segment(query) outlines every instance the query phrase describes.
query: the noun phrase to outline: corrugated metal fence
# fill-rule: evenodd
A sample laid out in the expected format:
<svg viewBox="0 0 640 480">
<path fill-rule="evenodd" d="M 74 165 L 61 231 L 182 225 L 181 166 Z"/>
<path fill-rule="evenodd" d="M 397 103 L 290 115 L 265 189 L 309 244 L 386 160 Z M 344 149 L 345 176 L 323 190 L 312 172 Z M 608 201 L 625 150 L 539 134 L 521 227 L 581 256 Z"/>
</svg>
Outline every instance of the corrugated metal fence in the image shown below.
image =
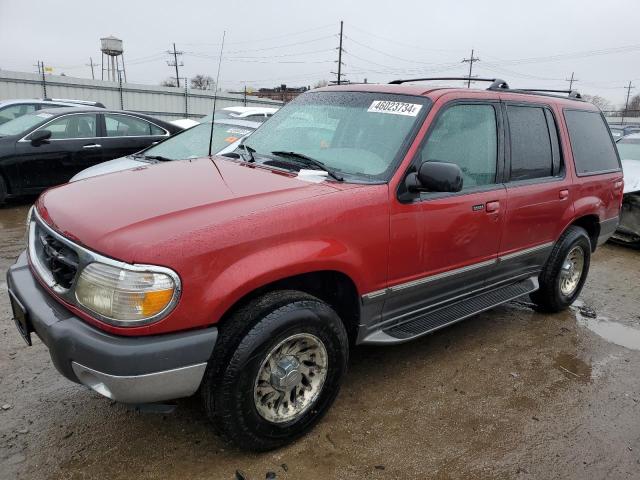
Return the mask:
<svg viewBox="0 0 640 480">
<path fill-rule="evenodd" d="M 47 75 L 43 77 L 39 74 L 0 70 L 0 100 L 23 98 L 61 98 L 102 102 L 107 108 L 130 110 L 148 114 L 167 120 L 182 118 L 198 118 L 211 113 L 214 99 L 214 92 L 182 88 L 155 86 L 84 79 L 63 76 Z M 253 98 L 254 97 L 219 92 L 216 107 L 218 109 L 230 106 L 244 105 L 251 106 L 281 106 L 283 102 Z"/>
</svg>

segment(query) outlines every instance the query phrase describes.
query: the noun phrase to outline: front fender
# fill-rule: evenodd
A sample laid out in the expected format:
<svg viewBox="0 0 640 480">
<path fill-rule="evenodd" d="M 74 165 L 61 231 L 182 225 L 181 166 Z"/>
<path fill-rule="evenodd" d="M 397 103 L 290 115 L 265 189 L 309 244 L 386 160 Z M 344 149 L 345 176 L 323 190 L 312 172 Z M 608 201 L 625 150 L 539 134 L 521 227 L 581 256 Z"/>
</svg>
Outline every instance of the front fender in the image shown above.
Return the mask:
<svg viewBox="0 0 640 480">
<path fill-rule="evenodd" d="M 362 272 L 366 270 L 362 267 L 364 262 L 359 252 L 336 240 L 330 239 L 317 239 L 319 240 L 294 241 L 259 250 L 232 263 L 209 282 L 208 287 L 203 293 L 203 302 L 206 308 L 210 306 L 214 322 L 218 321 L 233 305 L 250 292 L 276 281 L 301 274 L 319 271 L 337 271 L 349 277 L 354 283 L 358 292 L 362 291 L 363 285 Z"/>
</svg>

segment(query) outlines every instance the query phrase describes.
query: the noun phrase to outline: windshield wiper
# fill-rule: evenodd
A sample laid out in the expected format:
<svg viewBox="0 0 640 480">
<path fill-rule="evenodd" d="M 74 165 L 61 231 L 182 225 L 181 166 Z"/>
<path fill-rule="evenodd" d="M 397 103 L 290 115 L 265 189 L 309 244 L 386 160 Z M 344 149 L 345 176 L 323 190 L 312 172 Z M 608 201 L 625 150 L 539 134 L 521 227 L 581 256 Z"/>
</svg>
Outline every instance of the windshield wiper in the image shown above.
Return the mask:
<svg viewBox="0 0 640 480">
<path fill-rule="evenodd" d="M 248 152 L 249 156 L 249 160 L 244 160 L 246 161 L 251 162 L 255 162 L 254 152 L 256 154 L 256 150 L 243 143 L 240 143 L 237 148 L 245 150 L 245 152 Z M 244 155 L 243 158 L 244 159 Z"/>
<path fill-rule="evenodd" d="M 329 176 L 340 182 L 344 181 L 343 177 L 341 176 L 335 171 L 329 168 L 322 162 L 304 154 L 292 151 L 272 151 L 271 154 L 282 157 L 288 157 L 294 159 L 298 163 L 308 166 L 313 166 L 321 170 L 326 171 Z"/>
<path fill-rule="evenodd" d="M 134 158 L 140 158 L 153 160 L 162 161 L 170 161 L 174 160 L 163 156 L 155 155 L 137 155 L 139 156 L 134 156 Z"/>
</svg>

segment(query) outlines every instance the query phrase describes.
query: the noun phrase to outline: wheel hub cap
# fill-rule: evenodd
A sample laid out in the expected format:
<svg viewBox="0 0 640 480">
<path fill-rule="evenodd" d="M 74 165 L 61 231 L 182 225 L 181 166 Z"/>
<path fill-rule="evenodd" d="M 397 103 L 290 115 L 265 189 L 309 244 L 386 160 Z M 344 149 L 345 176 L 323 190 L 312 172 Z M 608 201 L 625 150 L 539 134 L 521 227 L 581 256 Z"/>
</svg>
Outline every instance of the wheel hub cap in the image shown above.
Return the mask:
<svg viewBox="0 0 640 480">
<path fill-rule="evenodd" d="M 322 389 L 327 376 L 328 358 L 326 349 L 322 341 L 314 335 L 304 333 L 293 335 L 287 338 L 274 347 L 265 358 L 258 372 L 254 387 L 254 403 L 257 411 L 262 418 L 274 423 L 282 423 L 296 420 L 314 404 Z"/>
<path fill-rule="evenodd" d="M 568 254 L 563 264 L 560 275 L 560 288 L 562 295 L 569 296 L 573 294 L 577 288 L 581 280 L 584 268 L 584 264 L 585 254 L 581 246 L 575 246 Z"/>
</svg>

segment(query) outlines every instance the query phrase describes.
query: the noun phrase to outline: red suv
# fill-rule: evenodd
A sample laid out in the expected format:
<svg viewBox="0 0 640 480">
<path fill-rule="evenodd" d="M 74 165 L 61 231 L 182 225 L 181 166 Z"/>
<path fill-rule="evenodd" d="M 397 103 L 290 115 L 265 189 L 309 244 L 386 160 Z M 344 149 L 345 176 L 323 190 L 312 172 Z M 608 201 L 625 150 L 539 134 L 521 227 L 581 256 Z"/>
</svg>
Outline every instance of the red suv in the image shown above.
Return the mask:
<svg viewBox="0 0 640 480">
<path fill-rule="evenodd" d="M 115 400 L 128 403 L 157 402 L 201 393 L 207 414 L 221 433 L 244 448 L 264 450 L 280 446 L 304 433 L 324 415 L 336 397 L 346 369 L 350 345 L 402 343 L 527 294 L 541 310 L 555 312 L 575 301 L 586 279 L 591 253 L 616 230 L 624 179 L 615 146 L 600 110 L 571 92 L 567 98 L 538 91 L 514 90 L 498 79 L 486 90 L 420 87 L 415 79 L 411 85 L 351 85 L 325 88 L 303 94 L 274 115 L 227 158 L 212 157 L 161 164 L 88 179 L 48 190 L 40 197 L 30 215 L 28 247 L 7 274 L 16 325 L 28 343 L 33 331 L 49 348 L 54 365 L 65 376 Z"/>
</svg>

